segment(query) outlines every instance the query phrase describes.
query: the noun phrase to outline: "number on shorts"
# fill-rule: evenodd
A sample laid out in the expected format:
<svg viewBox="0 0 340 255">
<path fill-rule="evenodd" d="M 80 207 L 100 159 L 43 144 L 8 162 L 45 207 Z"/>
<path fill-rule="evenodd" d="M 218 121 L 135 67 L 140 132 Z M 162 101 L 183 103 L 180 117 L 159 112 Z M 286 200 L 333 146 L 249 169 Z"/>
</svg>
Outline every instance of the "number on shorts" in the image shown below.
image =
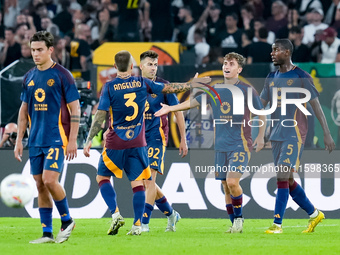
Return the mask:
<svg viewBox="0 0 340 255">
<path fill-rule="evenodd" d="M 155 149 L 151 147 L 148 149 L 148 157 L 151 158 L 151 157 L 155 159 L 159 159 L 158 154 L 160 153 L 160 149 L 159 148 L 155 148 Z"/>
<path fill-rule="evenodd" d="M 234 152 L 234 156 L 235 160 L 234 158 L 233 162 L 238 162 L 236 161 L 243 162 L 245 161 L 245 152 L 236 152 L 235 154 Z"/>
<path fill-rule="evenodd" d="M 55 151 L 55 160 L 58 160 L 59 156 L 59 148 L 50 148 L 48 154 L 46 158 L 49 159 L 53 159 L 53 156 L 52 156 Z"/>
<path fill-rule="evenodd" d="M 289 144 L 287 147 L 289 150 L 290 151 L 285 154 L 290 155 L 293 153 L 293 144 Z"/>
</svg>

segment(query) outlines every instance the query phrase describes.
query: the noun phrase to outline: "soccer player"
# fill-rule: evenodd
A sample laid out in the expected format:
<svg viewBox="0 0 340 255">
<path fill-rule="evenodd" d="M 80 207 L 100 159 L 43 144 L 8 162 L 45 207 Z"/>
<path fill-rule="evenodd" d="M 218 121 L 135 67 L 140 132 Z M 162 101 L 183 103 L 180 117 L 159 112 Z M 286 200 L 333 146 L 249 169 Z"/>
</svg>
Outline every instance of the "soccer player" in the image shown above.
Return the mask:
<svg viewBox="0 0 340 255">
<path fill-rule="evenodd" d="M 277 177 L 277 190 L 275 207 L 274 212 L 274 223 L 265 233 L 282 233 L 282 223 L 289 195 L 301 208 L 307 212 L 310 217 L 309 223 L 307 229 L 303 233 L 313 232 L 318 223 L 324 219 L 324 215 L 320 210 L 316 209 L 307 197 L 303 189 L 293 178 L 293 171 L 298 169 L 308 128 L 306 115 L 294 105 L 287 105 L 286 110 L 286 115 L 281 115 L 281 96 L 285 88 L 302 88 L 308 90 L 311 95 L 310 103 L 323 129 L 324 137 L 325 149 L 331 151 L 336 147 L 330 133 L 326 120 L 318 99 L 319 94 L 314 86 L 312 77 L 307 73 L 292 63 L 291 58 L 293 51 L 293 46 L 290 40 L 286 39 L 278 39 L 272 46 L 272 50 L 271 54 L 274 65 L 280 68 L 276 71 L 271 73 L 267 76 L 263 90 L 260 95 L 263 104 L 265 107 L 269 101 L 273 105 L 273 88 L 277 89 L 277 108 L 272 114 L 271 119 L 277 119 L 272 124 L 270 137 L 275 166 L 278 166 Z M 287 93 L 287 98 L 294 99 L 298 99 L 305 96 L 298 93 Z M 285 125 L 281 125 L 282 121 L 285 121 Z"/>
<path fill-rule="evenodd" d="M 259 116 L 262 125 L 259 129 L 259 133 L 253 144 L 251 136 L 251 128 L 248 124 L 250 117 L 250 112 L 246 101 L 243 102 L 245 110 L 244 114 L 239 115 L 233 114 L 234 104 L 232 103 L 237 101 L 228 87 L 229 86 L 236 87 L 242 91 L 244 98 L 247 98 L 248 92 L 248 88 L 252 88 L 253 105 L 258 110 L 264 109 L 258 95 L 254 88 L 247 84 L 240 81 L 238 78 L 245 63 L 245 58 L 241 55 L 233 52 L 225 55 L 222 68 L 224 77 L 224 84 L 215 85 L 215 89 L 223 102 L 215 104 L 209 96 L 206 101 L 212 107 L 215 127 L 215 137 L 219 137 L 215 141 L 215 179 L 221 180 L 225 193 L 226 208 L 231 221 L 233 225 L 225 232 L 230 233 L 242 233 L 243 229 L 242 202 L 242 198 L 243 192 L 239 182 L 243 172 L 248 163 L 253 146 L 257 145 L 256 152 L 260 151 L 264 145 L 264 140 L 265 124 L 266 120 L 265 116 Z M 163 105 L 162 109 L 155 113 L 155 116 L 160 116 L 166 114 L 171 111 L 178 111 L 193 108 L 202 104 L 202 95 L 174 106 Z"/>
<path fill-rule="evenodd" d="M 151 171 L 152 179 L 145 181 L 146 193 L 146 200 L 142 222 L 142 232 L 149 232 L 149 224 L 155 201 L 157 206 L 168 218 L 168 223 L 166 231 L 176 231 L 175 225 L 180 218 L 179 213 L 172 208 L 160 188 L 156 183 L 156 179 L 157 173 L 163 174 L 164 168 L 164 159 L 168 136 L 168 116 L 156 117 L 153 114 L 161 108 L 160 103 L 165 103 L 171 105 L 175 105 L 179 104 L 178 100 L 175 94 L 166 94 L 160 93 L 158 94 L 148 94 L 147 99 L 147 104 L 145 116 L 145 130 L 146 140 L 148 147 L 148 154 Z M 170 83 L 156 76 L 158 65 L 158 54 L 154 51 L 149 50 L 140 54 L 140 68 L 142 72 L 142 76 L 157 82 Z M 186 142 L 185 125 L 184 117 L 182 112 L 175 112 L 178 127 L 180 132 L 181 140 L 179 148 L 179 153 L 183 157 L 187 155 L 188 150 Z"/>
<path fill-rule="evenodd" d="M 15 158 L 21 162 L 23 149 L 22 140 L 28 124 L 30 127 L 30 131 L 28 144 L 31 169 L 38 191 L 38 203 L 41 222 L 43 230 L 43 236 L 36 240 L 31 241 L 30 243 L 61 243 L 67 240 L 76 224 L 70 215 L 68 203 L 64 189 L 58 182 L 61 171 L 63 167 L 64 158 L 71 160 L 77 156 L 77 137 L 79 126 L 80 113 L 79 98 L 79 94 L 72 76 L 70 72 L 60 65 L 52 61 L 51 56 L 53 51 L 54 39 L 51 33 L 44 31 L 39 31 L 32 36 L 30 40 L 30 46 L 32 54 L 36 67 L 27 72 L 23 80 L 23 90 L 21 96 L 22 104 L 19 111 L 18 124 L 18 131 L 15 149 L 14 150 Z M 53 239 L 52 226 L 52 210 L 53 206 L 52 197 L 61 217 L 61 228 L 55 240 Z"/>
<path fill-rule="evenodd" d="M 118 178 L 122 178 L 122 171 L 124 170 L 130 182 L 134 194 L 133 198 L 134 218 L 133 225 L 128 235 L 141 235 L 141 221 L 144 210 L 145 200 L 144 180 L 151 179 L 151 172 L 149 166 L 145 136 L 145 129 L 144 118 L 145 106 L 148 93 L 175 93 L 189 90 L 191 86 L 203 86 L 198 83 L 206 83 L 210 82 L 211 78 L 195 78 L 192 82 L 184 83 L 157 83 L 142 77 L 131 77 L 133 65 L 131 54 L 127 51 L 120 51 L 115 56 L 115 66 L 117 69 L 117 77 L 113 80 L 105 84 L 100 97 L 98 109 L 94 117 L 92 125 L 83 151 L 85 156 L 90 156 L 91 141 L 96 134 L 101 130 L 101 126 L 106 116 L 106 112 L 110 112 L 110 125 L 102 155 L 99 162 L 97 180 L 102 195 L 112 214 L 112 222 L 108 232 L 109 235 L 114 235 L 118 233 L 118 229 L 126 223 L 118 210 L 116 199 L 116 194 L 114 189 L 110 182 L 110 177 L 114 176 Z"/>
</svg>

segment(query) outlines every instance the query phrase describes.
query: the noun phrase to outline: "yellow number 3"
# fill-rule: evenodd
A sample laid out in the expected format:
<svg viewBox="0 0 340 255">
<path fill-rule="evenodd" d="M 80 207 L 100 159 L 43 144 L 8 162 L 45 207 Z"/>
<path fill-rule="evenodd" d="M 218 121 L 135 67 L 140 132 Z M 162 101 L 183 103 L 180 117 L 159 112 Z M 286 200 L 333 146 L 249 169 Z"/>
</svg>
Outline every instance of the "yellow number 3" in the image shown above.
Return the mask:
<svg viewBox="0 0 340 255">
<path fill-rule="evenodd" d="M 124 95 L 124 99 L 128 99 L 126 103 L 124 104 L 128 107 L 132 106 L 134 110 L 133 114 L 130 116 L 126 116 L 125 120 L 127 121 L 131 121 L 135 119 L 137 117 L 138 109 L 138 105 L 137 103 L 133 101 L 136 97 L 136 93 L 129 93 Z"/>
</svg>

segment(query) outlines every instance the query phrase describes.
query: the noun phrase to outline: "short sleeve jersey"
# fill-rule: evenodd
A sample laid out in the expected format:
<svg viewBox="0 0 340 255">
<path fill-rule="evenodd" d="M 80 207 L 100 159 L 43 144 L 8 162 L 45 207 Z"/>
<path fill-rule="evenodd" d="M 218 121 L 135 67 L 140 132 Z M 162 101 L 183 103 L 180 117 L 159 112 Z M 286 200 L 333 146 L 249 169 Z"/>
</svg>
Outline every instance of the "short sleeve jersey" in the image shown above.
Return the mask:
<svg viewBox="0 0 340 255">
<path fill-rule="evenodd" d="M 110 131 L 107 137 L 106 147 L 109 149 L 114 149 L 119 150 L 146 146 L 144 116 L 147 94 L 155 93 L 156 94 L 161 93 L 164 87 L 163 83 L 154 82 L 148 79 L 141 77 L 130 77 L 123 79 L 121 78 L 117 78 L 105 84 L 99 102 L 98 110 L 108 111 L 110 115 Z"/>
<path fill-rule="evenodd" d="M 160 117 L 154 117 L 154 113 L 161 109 L 162 107 L 160 103 L 171 105 L 175 105 L 179 104 L 176 94 L 165 94 L 161 93 L 159 94 L 147 94 L 147 101 L 145 113 L 146 142 L 149 144 L 150 141 L 154 141 L 162 143 L 165 147 L 167 144 L 169 127 L 168 116 L 164 115 Z M 169 83 L 169 82 L 158 77 L 154 81 L 164 83 Z"/>
<path fill-rule="evenodd" d="M 221 98 L 222 104 L 221 104 L 216 96 L 215 97 L 216 105 L 212 98 L 207 94 L 207 103 L 212 107 L 215 125 L 215 151 L 227 152 L 230 151 L 244 150 L 250 152 L 252 149 L 251 127 L 248 122 L 251 118 L 251 113 L 248 107 L 247 100 L 248 92 L 248 88 L 252 88 L 253 107 L 258 110 L 263 109 L 263 106 L 256 90 L 251 86 L 245 83 L 239 81 L 234 85 L 243 92 L 243 98 L 244 110 L 244 114 L 237 115 L 232 113 L 235 106 L 237 107 L 235 98 L 236 98 L 228 88 L 218 87 L 216 85 L 215 89 Z M 202 95 L 195 98 L 201 104 L 202 102 Z M 212 96 L 214 93 L 212 90 L 211 92 Z M 236 100 L 239 102 L 242 100 Z"/>
<path fill-rule="evenodd" d="M 290 104 L 286 104 L 286 115 L 282 115 L 281 110 L 281 93 L 283 88 L 303 88 L 308 90 L 311 94 L 311 100 L 319 96 L 319 94 L 314 85 L 312 77 L 309 74 L 298 67 L 294 66 L 292 70 L 282 73 L 278 71 L 269 73 L 266 79 L 265 84 L 260 96 L 264 100 L 273 104 L 273 88 L 277 88 L 277 108 L 271 115 L 270 125 L 271 129 L 270 140 L 275 141 L 296 141 L 304 143 L 305 141 L 308 129 L 308 122 L 307 117 L 296 105 Z M 286 98 L 291 99 L 297 99 L 306 97 L 303 93 L 286 93 Z"/>
<path fill-rule="evenodd" d="M 67 104 L 79 99 L 79 94 L 72 75 L 69 71 L 59 64 L 54 63 L 48 70 L 41 71 L 35 67 L 25 74 L 23 81 L 23 90 L 21 96 L 21 100 L 28 104 L 28 113 L 30 129 L 28 147 L 48 147 L 56 145 L 67 146 L 70 129 L 70 115 Z"/>
</svg>

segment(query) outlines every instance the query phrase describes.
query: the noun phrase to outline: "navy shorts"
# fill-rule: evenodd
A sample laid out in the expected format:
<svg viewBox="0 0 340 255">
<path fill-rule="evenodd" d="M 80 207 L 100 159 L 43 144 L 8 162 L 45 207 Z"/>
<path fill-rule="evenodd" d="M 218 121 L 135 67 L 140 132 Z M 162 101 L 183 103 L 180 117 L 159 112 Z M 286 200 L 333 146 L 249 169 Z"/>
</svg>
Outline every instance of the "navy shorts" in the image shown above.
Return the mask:
<svg viewBox="0 0 340 255">
<path fill-rule="evenodd" d="M 42 174 L 44 169 L 45 170 L 49 170 L 54 171 L 61 173 L 62 170 L 64 165 L 64 147 L 62 146 L 53 146 L 49 147 L 30 147 L 29 150 L 29 154 L 31 170 L 31 174 L 34 175 Z"/>
<path fill-rule="evenodd" d="M 295 141 L 271 141 L 272 147 L 272 152 L 274 160 L 274 165 L 276 166 L 281 165 L 285 165 L 290 167 L 295 170 L 298 170 L 303 149 L 304 149 L 304 145 L 302 143 Z"/>
<path fill-rule="evenodd" d="M 120 150 L 116 150 L 104 148 L 101 156 L 99 162 L 98 171 L 98 175 L 105 176 L 114 176 L 118 178 L 122 178 L 124 170 L 129 180 L 131 181 L 147 179 L 151 179 L 151 172 L 149 167 L 149 163 L 147 153 L 147 147 L 139 147 L 137 148 L 133 148 Z"/>
</svg>

